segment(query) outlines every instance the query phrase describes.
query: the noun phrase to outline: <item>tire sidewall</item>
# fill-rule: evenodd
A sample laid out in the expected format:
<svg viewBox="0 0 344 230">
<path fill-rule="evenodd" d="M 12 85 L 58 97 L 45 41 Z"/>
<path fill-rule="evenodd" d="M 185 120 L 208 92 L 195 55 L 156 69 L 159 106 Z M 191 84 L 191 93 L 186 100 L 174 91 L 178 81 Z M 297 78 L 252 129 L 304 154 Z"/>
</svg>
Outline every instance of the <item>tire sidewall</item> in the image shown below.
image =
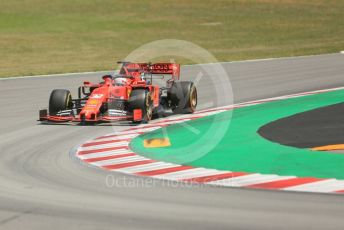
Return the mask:
<svg viewBox="0 0 344 230">
<path fill-rule="evenodd" d="M 131 94 L 130 98 L 129 99 L 129 104 L 128 106 L 129 112 L 133 112 L 136 109 L 141 109 L 142 111 L 142 120 L 146 122 L 150 121 L 152 119 L 153 111 L 153 106 L 151 94 L 148 89 L 134 89 Z"/>
<path fill-rule="evenodd" d="M 56 89 L 51 92 L 49 100 L 49 113 L 53 115 L 55 115 L 59 112 L 65 110 L 72 109 L 72 99 L 71 94 L 69 90 L 61 89 Z"/>
<path fill-rule="evenodd" d="M 175 114 L 184 113 L 192 113 L 194 112 L 197 105 L 197 90 L 193 83 L 194 82 L 185 81 L 181 81 L 183 82 L 176 82 L 173 84 L 171 89 L 169 93 L 169 97 L 171 101 L 172 105 L 172 110 Z M 192 105 L 192 101 L 193 92 L 195 95 L 195 101 L 196 99 L 195 105 Z"/>
</svg>

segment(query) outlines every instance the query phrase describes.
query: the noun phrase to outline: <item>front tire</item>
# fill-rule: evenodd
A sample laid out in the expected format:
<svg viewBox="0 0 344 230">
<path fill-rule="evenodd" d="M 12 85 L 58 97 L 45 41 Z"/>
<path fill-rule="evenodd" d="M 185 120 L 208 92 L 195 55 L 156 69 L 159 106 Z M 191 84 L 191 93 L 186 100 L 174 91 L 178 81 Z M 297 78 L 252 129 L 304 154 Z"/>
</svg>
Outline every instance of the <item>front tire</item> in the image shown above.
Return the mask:
<svg viewBox="0 0 344 230">
<path fill-rule="evenodd" d="M 72 109 L 73 104 L 72 103 L 72 98 L 71 94 L 69 90 L 61 89 L 56 89 L 51 92 L 49 100 L 49 112 L 51 115 L 55 115 L 59 112 L 63 110 L 67 110 Z"/>
<path fill-rule="evenodd" d="M 152 119 L 153 111 L 153 105 L 149 90 L 143 89 L 136 89 L 131 92 L 131 94 L 129 100 L 129 112 L 133 112 L 136 109 L 141 109 L 142 113 L 142 121 L 144 122 L 148 122 Z M 134 121 L 134 123 L 138 123 L 136 122 Z"/>
</svg>

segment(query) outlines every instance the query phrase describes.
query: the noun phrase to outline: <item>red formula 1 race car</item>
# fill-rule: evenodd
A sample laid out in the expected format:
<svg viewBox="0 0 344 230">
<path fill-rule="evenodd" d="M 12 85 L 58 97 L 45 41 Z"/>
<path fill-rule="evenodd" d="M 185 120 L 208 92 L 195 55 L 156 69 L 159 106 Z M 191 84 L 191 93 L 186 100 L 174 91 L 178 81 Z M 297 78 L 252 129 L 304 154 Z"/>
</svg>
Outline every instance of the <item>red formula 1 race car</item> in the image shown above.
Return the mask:
<svg viewBox="0 0 344 230">
<path fill-rule="evenodd" d="M 104 122 L 126 120 L 136 123 L 149 122 L 154 114 L 159 115 L 170 109 L 174 114 L 189 113 L 193 113 L 197 105 L 197 91 L 195 86 L 192 82 L 186 81 L 180 81 L 180 65 L 172 63 L 141 63 L 119 62 L 122 66 L 118 74 L 112 75 L 105 75 L 102 82 L 96 84 L 85 81 L 83 85 L 78 88 L 78 99 L 73 99 L 69 90 L 61 89 L 56 89 L 52 91 L 49 101 L 49 109 L 39 110 L 39 121 L 63 122 L 67 122 L 71 121 L 87 123 Z M 166 86 L 153 85 L 153 79 L 164 80 L 167 74 L 171 76 L 164 82 Z"/>
</svg>

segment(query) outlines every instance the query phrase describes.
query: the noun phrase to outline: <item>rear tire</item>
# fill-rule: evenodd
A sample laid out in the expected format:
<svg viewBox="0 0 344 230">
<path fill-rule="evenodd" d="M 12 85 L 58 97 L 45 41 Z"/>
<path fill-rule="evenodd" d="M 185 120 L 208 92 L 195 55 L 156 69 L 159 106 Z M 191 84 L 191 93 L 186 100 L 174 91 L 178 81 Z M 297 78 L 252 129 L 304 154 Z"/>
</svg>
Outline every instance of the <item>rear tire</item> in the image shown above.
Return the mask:
<svg viewBox="0 0 344 230">
<path fill-rule="evenodd" d="M 174 114 L 183 114 L 192 113 L 196 110 L 197 102 L 197 90 L 193 83 L 185 81 L 186 82 L 174 82 L 168 94 L 168 96 L 171 101 L 172 106 L 172 110 Z"/>
<path fill-rule="evenodd" d="M 151 97 L 149 91 L 145 89 L 136 89 L 131 92 L 131 93 L 128 106 L 129 112 L 133 112 L 136 109 L 141 109 L 142 113 L 142 122 L 148 122 L 152 119 L 153 111 L 153 105 Z M 141 123 L 139 122 L 133 121 L 135 122 L 133 123 Z"/>
<path fill-rule="evenodd" d="M 73 104 L 72 103 L 72 99 L 71 94 L 69 90 L 61 89 L 56 89 L 51 92 L 49 102 L 49 112 L 51 115 L 55 115 L 62 110 L 67 110 L 72 109 Z"/>
</svg>

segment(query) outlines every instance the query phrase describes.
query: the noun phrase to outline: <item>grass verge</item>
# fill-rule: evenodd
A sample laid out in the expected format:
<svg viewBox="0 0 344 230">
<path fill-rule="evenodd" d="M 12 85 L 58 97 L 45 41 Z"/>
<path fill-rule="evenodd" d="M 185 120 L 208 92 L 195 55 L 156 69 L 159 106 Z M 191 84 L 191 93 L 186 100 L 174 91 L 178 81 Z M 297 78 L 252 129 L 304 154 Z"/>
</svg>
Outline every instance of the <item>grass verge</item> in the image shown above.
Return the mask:
<svg viewBox="0 0 344 230">
<path fill-rule="evenodd" d="M 42 0 L 6 1 L 0 0 L 0 77 L 9 76 L 47 74 L 67 72 L 94 71 L 115 68 L 114 62 L 124 58 L 133 50 L 148 42 L 169 38 L 187 40 L 203 47 L 211 52 L 220 61 L 240 60 L 258 58 L 303 55 L 337 52 L 344 48 L 344 1 L 338 0 L 260 0 L 208 1 L 186 0 L 163 1 L 133 0 L 72 0 L 48 1 Z M 181 61 L 187 64 L 187 59 Z"/>
</svg>

